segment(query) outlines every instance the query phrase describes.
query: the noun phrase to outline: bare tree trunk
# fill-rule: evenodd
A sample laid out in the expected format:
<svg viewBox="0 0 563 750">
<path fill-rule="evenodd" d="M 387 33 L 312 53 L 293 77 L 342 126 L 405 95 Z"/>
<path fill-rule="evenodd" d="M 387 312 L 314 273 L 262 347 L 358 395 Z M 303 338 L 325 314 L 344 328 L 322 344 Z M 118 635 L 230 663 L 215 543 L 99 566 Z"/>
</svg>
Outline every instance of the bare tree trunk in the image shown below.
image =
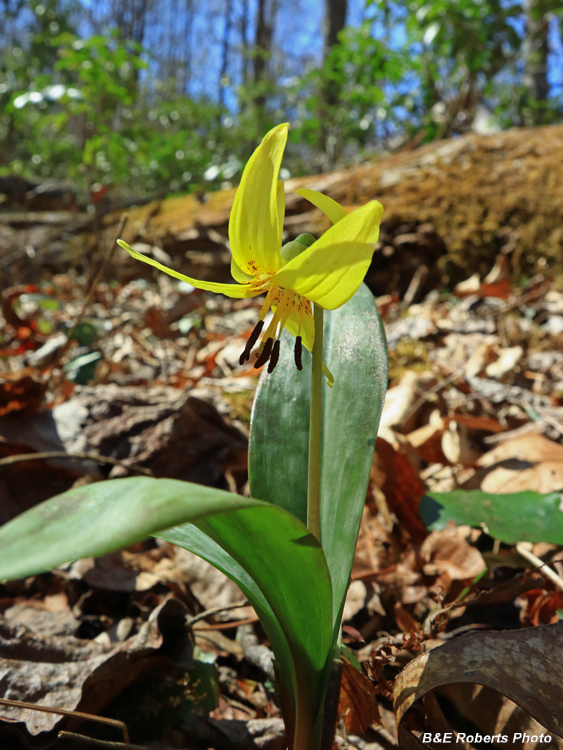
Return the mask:
<svg viewBox="0 0 563 750">
<path fill-rule="evenodd" d="M 122 39 L 135 42 L 142 45 L 144 41 L 146 24 L 146 19 L 151 0 L 114 0 L 113 7 L 113 12 L 114 18 Z"/>
<path fill-rule="evenodd" d="M 113 0 L 112 7 L 112 11 L 113 19 L 119 31 L 119 36 L 121 40 L 134 42 L 140 45 L 143 45 L 145 38 L 147 15 L 150 9 L 151 0 Z M 133 77 L 135 88 L 138 84 L 139 74 L 139 70 L 135 69 L 133 73 Z"/>
<path fill-rule="evenodd" d="M 338 36 L 345 26 L 347 13 L 347 0 L 326 0 L 324 23 L 324 58 L 325 64 L 328 57 L 333 48 L 338 42 Z M 338 100 L 339 92 L 339 87 L 337 82 L 330 79 L 327 83 L 324 94 L 326 103 L 330 106 L 335 105 Z"/>
<path fill-rule="evenodd" d="M 336 72 L 331 69 L 328 59 L 331 52 L 338 43 L 338 36 L 345 26 L 347 13 L 347 0 L 325 0 L 324 33 L 324 52 L 323 56 L 325 72 L 327 78 L 320 98 L 319 117 L 320 126 L 318 142 L 318 149 L 321 156 L 321 169 L 329 169 L 333 167 L 337 157 L 336 145 L 330 141 L 329 133 L 332 110 L 337 104 L 340 93 L 340 83 L 331 76 Z"/>
<path fill-rule="evenodd" d="M 347 0 L 326 0 L 324 21 L 323 25 L 324 43 L 324 59 L 326 59 L 331 50 L 338 42 L 338 36 L 345 26 L 347 13 Z"/>
<path fill-rule="evenodd" d="M 268 63 L 271 53 L 275 19 L 279 0 L 258 0 L 253 66 L 254 70 L 254 85 L 256 89 L 254 100 L 259 130 L 263 130 L 264 110 L 267 96 L 266 91 L 268 76 Z"/>
<path fill-rule="evenodd" d="M 248 0 L 242 0 L 241 6 L 240 27 L 240 33 L 242 53 L 242 75 L 243 85 L 247 87 L 249 80 L 249 42 L 248 38 L 249 20 L 249 4 Z"/>
<path fill-rule="evenodd" d="M 184 15 L 184 22 L 180 40 L 178 44 L 179 51 L 178 58 L 180 68 L 176 73 L 178 93 L 185 95 L 189 81 L 191 80 L 191 75 L 193 48 L 193 32 L 195 13 L 193 0 L 185 0 L 183 13 Z"/>
<path fill-rule="evenodd" d="M 225 91 L 226 79 L 228 71 L 230 36 L 232 21 L 232 0 L 226 0 L 225 9 L 225 15 L 221 59 L 221 65 L 219 77 L 219 103 L 223 105 L 225 104 Z"/>
<path fill-rule="evenodd" d="M 525 67 L 523 80 L 532 104 L 531 124 L 540 124 L 545 122 L 549 89 L 547 75 L 547 61 L 549 49 L 548 42 L 548 29 L 549 21 L 544 0 L 525 0 L 526 20 L 526 31 L 524 43 L 524 53 Z"/>
</svg>

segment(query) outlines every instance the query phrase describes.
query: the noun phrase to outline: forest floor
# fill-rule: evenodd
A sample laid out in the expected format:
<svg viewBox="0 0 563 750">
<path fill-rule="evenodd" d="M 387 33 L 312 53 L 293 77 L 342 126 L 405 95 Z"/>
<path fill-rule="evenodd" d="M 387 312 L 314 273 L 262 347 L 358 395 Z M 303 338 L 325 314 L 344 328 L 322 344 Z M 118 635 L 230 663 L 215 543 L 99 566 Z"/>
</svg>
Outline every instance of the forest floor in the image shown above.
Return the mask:
<svg viewBox="0 0 563 750">
<path fill-rule="evenodd" d="M 560 491 L 563 485 L 563 299 L 560 276 L 563 200 L 560 175 L 563 128 L 508 132 L 485 139 L 472 136 L 392 156 L 379 164 L 292 182 L 324 190 L 349 206 L 377 196 L 385 205 L 387 219 L 368 279 L 386 328 L 390 362 L 389 389 L 379 433 L 344 620 L 344 640 L 357 664 L 346 664 L 339 708 L 338 748 L 422 747 L 419 732 L 510 735 L 509 747 L 534 748 L 551 729 L 563 725 L 563 703 L 551 704 L 545 695 L 560 695 L 560 670 L 553 655 L 562 638 L 558 623 L 563 612 L 563 548 L 552 544 L 500 544 L 482 528 L 450 525 L 430 533 L 417 514 L 424 493 L 464 488 L 489 492 Z M 25 205 L 0 212 L 1 261 L 9 282 L 2 295 L 0 382 L 0 523 L 73 486 L 136 473 L 187 480 L 248 494 L 247 449 L 251 405 L 260 371 L 237 361 L 256 319 L 261 302 L 212 296 L 126 260 L 113 247 L 118 214 L 90 216 L 78 209 Z M 273 685 L 261 669 L 267 641 L 254 613 L 234 584 L 202 560 L 168 543 L 151 541 L 100 559 L 81 560 L 54 571 L 0 586 L 0 696 L 115 718 L 127 724 L 132 743 L 152 748 L 283 749 L 285 740 Z M 186 273 L 219 281 L 229 278 L 225 236 L 231 192 L 206 199 L 177 198 L 129 211 L 125 239 Z M 79 737 L 56 739 L 59 731 L 79 733 L 119 747 L 118 729 L 21 707 L 0 706 L 0 748 L 78 747 Z M 286 232 L 323 231 L 321 217 L 289 197 Z M 494 667 L 476 686 L 463 648 L 469 633 Z M 429 671 L 435 682 L 420 686 L 416 657 L 445 654 Z M 397 685 L 420 701 L 397 699 Z M 468 209 L 469 201 L 482 207 L 479 216 Z M 511 741 L 515 732 L 537 739 Z"/>
</svg>

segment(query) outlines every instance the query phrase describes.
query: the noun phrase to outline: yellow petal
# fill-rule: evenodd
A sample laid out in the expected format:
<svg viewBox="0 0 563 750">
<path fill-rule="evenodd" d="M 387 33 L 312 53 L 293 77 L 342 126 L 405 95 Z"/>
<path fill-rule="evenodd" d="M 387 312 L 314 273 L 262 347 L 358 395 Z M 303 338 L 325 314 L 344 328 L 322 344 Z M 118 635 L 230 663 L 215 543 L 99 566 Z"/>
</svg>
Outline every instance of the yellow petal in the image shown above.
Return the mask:
<svg viewBox="0 0 563 750">
<path fill-rule="evenodd" d="M 191 285 L 199 289 L 220 293 L 230 297 L 239 298 L 243 298 L 257 296 L 263 292 L 251 289 L 244 285 L 238 284 L 227 284 L 208 282 L 197 280 L 184 275 L 159 263 L 155 260 L 144 255 L 132 249 L 128 244 L 121 240 L 117 240 L 118 244 L 128 252 L 133 258 L 144 262 L 164 272 L 173 277 L 186 282 Z"/>
<path fill-rule="evenodd" d="M 234 279 L 238 282 L 242 284 L 250 282 L 253 278 L 240 269 L 233 258 L 231 256 L 231 274 Z"/>
<path fill-rule="evenodd" d="M 288 288 L 326 309 L 335 309 L 347 302 L 355 293 L 362 282 L 369 267 L 378 237 L 383 208 L 379 202 L 373 201 L 349 214 L 330 229 L 308 249 L 292 260 L 272 277 L 272 282 L 281 287 Z"/>
<path fill-rule="evenodd" d="M 267 134 L 246 165 L 231 211 L 229 225 L 229 237 L 232 255 L 240 269 L 253 276 L 261 273 L 273 274 L 281 267 L 279 227 L 278 188 L 278 177 L 289 125 L 285 123 L 274 128 Z"/>
<path fill-rule="evenodd" d="M 283 231 L 285 215 L 285 190 L 283 181 L 278 181 L 277 186 L 277 199 L 278 221 L 278 248 L 281 248 L 283 240 Z"/>
<path fill-rule="evenodd" d="M 322 211 L 330 220 L 334 224 L 344 218 L 348 215 L 347 211 L 337 202 L 328 196 L 316 191 L 306 188 L 299 188 L 296 192 Z"/>
<path fill-rule="evenodd" d="M 301 335 L 303 344 L 307 349 L 311 351 L 314 343 L 314 320 L 310 304 L 304 300 L 305 305 L 300 316 L 298 309 L 293 308 L 286 322 L 285 326 L 294 337 Z"/>
</svg>

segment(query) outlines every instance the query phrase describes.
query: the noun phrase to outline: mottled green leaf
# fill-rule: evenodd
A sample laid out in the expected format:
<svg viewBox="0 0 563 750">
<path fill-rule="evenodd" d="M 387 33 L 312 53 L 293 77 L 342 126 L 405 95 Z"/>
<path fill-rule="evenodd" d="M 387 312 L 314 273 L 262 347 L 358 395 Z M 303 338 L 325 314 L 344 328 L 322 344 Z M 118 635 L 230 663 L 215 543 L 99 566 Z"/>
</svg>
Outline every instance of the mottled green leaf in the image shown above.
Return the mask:
<svg viewBox="0 0 563 750">
<path fill-rule="evenodd" d="M 492 494 L 476 490 L 465 491 L 460 489 L 447 493 L 430 493 L 422 498 L 419 508 L 420 517 L 430 530 L 442 530 L 449 520 L 472 526 L 482 526 L 492 536 L 506 543 L 525 541 L 534 543 L 545 542 L 556 544 L 563 544 L 563 496 L 561 492 L 554 492 L 544 495 L 530 491 L 526 491 L 512 494 Z"/>
</svg>

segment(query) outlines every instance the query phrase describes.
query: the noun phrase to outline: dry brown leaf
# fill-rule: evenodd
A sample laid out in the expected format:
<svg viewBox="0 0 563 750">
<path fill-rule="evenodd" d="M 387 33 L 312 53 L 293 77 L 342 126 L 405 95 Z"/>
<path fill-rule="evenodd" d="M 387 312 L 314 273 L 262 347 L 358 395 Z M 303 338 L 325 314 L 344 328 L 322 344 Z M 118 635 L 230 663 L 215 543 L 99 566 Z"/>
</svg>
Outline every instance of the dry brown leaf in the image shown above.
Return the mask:
<svg viewBox="0 0 563 750">
<path fill-rule="evenodd" d="M 463 606 L 477 605 L 482 606 L 486 605 L 491 606 L 513 601 L 517 597 L 529 591 L 542 586 L 545 584 L 545 578 L 539 573 L 535 571 L 525 571 L 511 577 L 508 581 L 498 584 L 494 588 L 482 590 L 468 597 L 463 600 Z"/>
<path fill-rule="evenodd" d="M 512 741 L 515 733 L 527 734 L 531 737 L 546 734 L 545 728 L 534 719 L 525 711 L 500 693 L 485 686 L 457 683 L 444 686 L 438 689 L 438 693 L 449 701 L 465 719 L 469 721 L 484 735 L 491 735 L 504 734 L 511 738 L 510 747 L 516 750 L 520 748 L 531 750 L 539 743 L 533 742 Z M 550 746 L 563 747 L 563 740 L 556 737 Z"/>
<path fill-rule="evenodd" d="M 430 416 L 429 423 L 405 435 L 405 438 L 413 448 L 421 459 L 431 464 L 437 463 L 444 464 L 448 462 L 442 449 L 442 437 L 446 428 L 446 422 L 441 416 L 439 410 L 434 410 Z"/>
<path fill-rule="evenodd" d="M 28 367 L 16 373 L 2 373 L 0 380 L 0 417 L 16 412 L 20 415 L 29 415 L 37 413 L 44 404 L 47 387 L 47 380 L 40 375 L 34 368 Z"/>
<path fill-rule="evenodd" d="M 492 450 L 483 455 L 479 462 L 479 466 L 488 467 L 505 460 L 515 459 L 526 462 L 535 463 L 546 461 L 563 462 L 563 446 L 537 433 L 531 433 L 509 440 L 498 445 Z"/>
<path fill-rule="evenodd" d="M 401 529 L 406 530 L 414 542 L 419 542 L 427 536 L 427 531 L 418 514 L 418 507 L 425 488 L 419 477 L 418 473 L 412 464 L 406 451 L 401 447 L 397 450 L 382 438 L 378 437 L 376 442 L 375 469 L 374 475 L 376 485 L 383 491 L 390 511 L 396 514 L 399 521 Z"/>
<path fill-rule="evenodd" d="M 434 531 L 425 539 L 421 547 L 420 553 L 424 563 L 423 572 L 428 575 L 440 575 L 447 573 L 451 580 L 458 580 L 473 579 L 484 570 L 486 566 L 480 552 L 466 541 L 460 528 L 450 521 L 442 531 Z"/>
<path fill-rule="evenodd" d="M 378 434 L 391 444 L 395 442 L 393 429 L 400 429 L 410 433 L 416 426 L 416 416 L 424 402 L 421 397 L 425 392 L 430 391 L 437 384 L 436 376 L 431 372 L 416 373 L 408 371 L 404 376 L 399 384 L 390 389 L 387 393 L 379 427 Z"/>
<path fill-rule="evenodd" d="M 123 642 L 108 645 L 69 636 L 39 635 L 21 624 L 4 617 L 0 617 L 0 696 L 14 700 L 29 701 L 47 706 L 95 713 L 115 697 L 141 673 L 152 667 L 157 669 L 161 662 L 156 652 L 163 644 L 166 637 L 177 640 L 178 633 L 184 629 L 186 609 L 178 600 L 167 600 L 154 611 L 136 635 Z M 16 724 L 24 724 L 31 736 L 48 731 L 67 719 L 57 715 L 41 713 L 28 709 L 0 706 L 1 720 Z"/>
<path fill-rule="evenodd" d="M 237 464 L 246 458 L 247 440 L 242 433 L 223 419 L 214 406 L 177 389 L 166 387 L 121 387 L 114 385 L 79 388 L 71 402 L 73 408 L 82 410 L 85 415 L 82 425 L 82 433 L 88 451 L 120 457 L 126 465 L 133 463 L 149 467 L 157 477 L 170 477 L 214 486 L 229 465 Z M 123 475 L 126 471 L 116 466 L 111 473 L 112 477 Z"/>
<path fill-rule="evenodd" d="M 443 685 L 454 683 L 470 683 L 484 685 L 504 695 L 525 710 L 550 732 L 563 738 L 563 706 L 561 700 L 561 686 L 563 682 L 563 661 L 553 657 L 563 649 L 563 621 L 556 624 L 503 632 L 474 632 L 460 637 L 418 657 L 408 664 L 395 681 L 393 700 L 398 724 L 415 701 L 429 691 Z"/>
<path fill-rule="evenodd" d="M 519 603 L 521 607 L 520 619 L 523 624 L 535 626 L 542 624 L 556 623 L 561 619 L 557 613 L 563 609 L 563 592 L 556 590 L 547 591 L 543 588 L 533 589 L 523 593 L 519 599 Z"/>
<path fill-rule="evenodd" d="M 530 433 L 502 442 L 479 459 L 478 463 L 482 468 L 462 486 L 468 489 L 480 488 L 483 492 L 500 493 L 512 493 L 528 490 L 545 493 L 560 489 L 563 485 L 563 446 L 537 433 Z"/>
<path fill-rule="evenodd" d="M 443 453 L 448 461 L 452 464 L 474 465 L 480 454 L 472 446 L 467 427 L 458 425 L 457 420 L 450 420 L 448 427 L 444 432 L 441 439 L 441 445 Z"/>
<path fill-rule="evenodd" d="M 514 493 L 529 490 L 541 493 L 549 493 L 561 489 L 563 485 L 563 462 L 545 462 L 529 467 L 523 466 L 517 462 L 509 466 L 499 466 L 494 468 L 483 477 L 479 487 L 483 492 L 498 493 Z M 470 482 L 479 477 L 478 473 Z"/>
<path fill-rule="evenodd" d="M 339 716 L 343 717 L 347 731 L 352 734 L 361 734 L 372 724 L 378 724 L 380 720 L 375 688 L 373 684 L 364 673 L 359 671 L 343 658 L 343 675 L 338 710 Z"/>
<path fill-rule="evenodd" d="M 219 570 L 203 559 L 185 549 L 171 545 L 171 551 L 176 569 L 180 571 L 184 582 L 188 584 L 192 593 L 206 610 L 225 607 L 245 600 L 245 596 L 236 584 Z M 226 612 L 222 615 L 218 615 L 219 619 L 245 619 L 255 616 L 254 609 L 250 606 L 245 606 L 232 611 Z"/>
<path fill-rule="evenodd" d="M 486 276 L 481 283 L 479 274 L 476 273 L 469 278 L 455 286 L 454 292 L 457 296 L 464 297 L 470 295 L 476 295 L 481 298 L 486 297 L 496 297 L 502 299 L 507 299 L 511 292 L 510 275 L 510 271 L 506 255 L 498 255 L 496 259 L 495 264 L 487 276 Z"/>
<path fill-rule="evenodd" d="M 466 427 L 471 430 L 492 432 L 493 433 L 502 433 L 506 428 L 497 420 L 491 417 L 483 416 L 477 416 L 469 414 L 455 414 L 455 420 L 458 425 Z"/>
</svg>

